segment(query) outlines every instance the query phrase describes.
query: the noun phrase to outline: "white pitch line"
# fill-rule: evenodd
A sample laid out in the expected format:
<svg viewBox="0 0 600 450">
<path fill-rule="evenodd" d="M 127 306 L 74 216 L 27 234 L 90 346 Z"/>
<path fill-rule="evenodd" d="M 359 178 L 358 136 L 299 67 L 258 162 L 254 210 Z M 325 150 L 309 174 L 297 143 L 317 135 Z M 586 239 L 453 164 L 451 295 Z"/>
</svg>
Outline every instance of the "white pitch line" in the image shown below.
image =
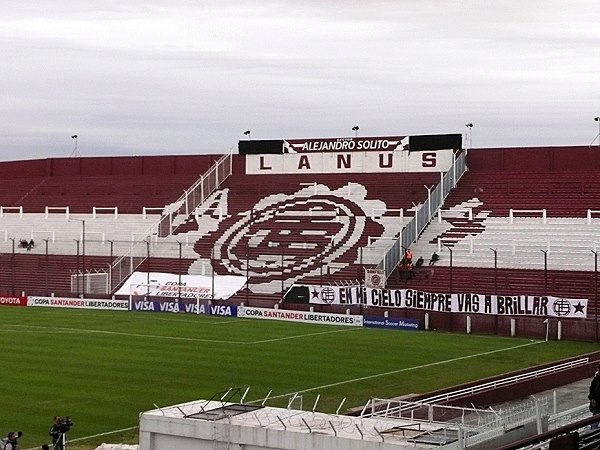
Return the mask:
<svg viewBox="0 0 600 450">
<path fill-rule="evenodd" d="M 544 343 L 544 341 L 534 341 L 521 345 L 474 354 L 454 358 L 401 369 L 357 378 L 314 387 L 270 397 L 268 398 L 276 398 L 287 397 L 291 395 L 304 393 L 338 386 L 386 376 L 425 368 L 478 357 L 512 350 L 528 346 Z M 261 402 L 265 399 L 260 399 L 249 403 Z"/>
<path fill-rule="evenodd" d="M 12 324 L 12 326 L 17 327 L 47 329 L 52 329 L 56 332 L 57 331 L 76 332 L 84 334 L 99 334 L 146 338 L 170 340 L 174 340 L 196 342 L 202 342 L 217 343 L 241 345 L 248 344 L 245 342 L 235 341 L 187 337 L 167 336 L 131 333 L 103 330 L 80 329 L 74 328 L 37 326 Z"/>
<path fill-rule="evenodd" d="M 99 437 L 115 434 L 121 432 L 129 431 L 135 429 L 139 428 L 139 425 L 135 426 L 112 431 L 102 433 L 73 439 L 68 439 L 68 443 L 74 442 L 78 442 Z M 38 447 L 33 447 L 35 448 L 24 449 L 27 450 L 36 450 L 40 448 Z"/>
<path fill-rule="evenodd" d="M 361 328 L 355 327 L 348 327 L 344 329 L 335 330 L 320 332 L 310 333 L 299 335 L 290 336 L 279 338 L 268 339 L 249 342 L 247 343 L 252 345 L 257 344 L 268 343 L 280 341 L 290 340 L 300 338 L 315 336 L 336 333 L 352 331 Z"/>
<path fill-rule="evenodd" d="M 103 330 L 84 329 L 61 327 L 39 326 L 29 325 L 11 324 L 11 326 L 19 329 L 12 330 L 17 332 L 24 328 L 32 328 L 44 330 L 46 332 L 51 332 L 55 334 L 58 331 L 69 333 L 94 334 L 116 335 L 121 336 L 148 338 L 154 339 L 175 340 L 195 342 L 202 342 L 228 344 L 241 345 L 252 345 L 282 341 L 314 336 L 335 333 L 350 331 L 360 328 L 351 328 L 314 333 L 308 333 L 299 335 L 245 342 L 243 341 L 222 340 L 202 338 L 167 336 L 132 333 Z"/>
</svg>

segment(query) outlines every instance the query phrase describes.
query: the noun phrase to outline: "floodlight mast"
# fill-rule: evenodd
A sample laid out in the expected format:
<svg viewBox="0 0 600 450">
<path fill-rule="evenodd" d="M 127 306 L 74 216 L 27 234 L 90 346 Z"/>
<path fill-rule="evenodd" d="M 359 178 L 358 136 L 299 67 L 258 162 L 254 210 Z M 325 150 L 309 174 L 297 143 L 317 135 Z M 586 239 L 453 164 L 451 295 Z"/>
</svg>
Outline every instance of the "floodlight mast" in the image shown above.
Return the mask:
<svg viewBox="0 0 600 450">
<path fill-rule="evenodd" d="M 595 120 L 598 124 L 598 133 L 590 144 L 590 148 L 596 140 L 597 138 L 598 142 L 598 147 L 600 150 L 600 116 L 596 116 L 595 118 L 594 116 L 594 122 Z"/>
<path fill-rule="evenodd" d="M 75 134 L 70 137 L 75 140 L 75 146 L 70 156 L 71 157 L 79 157 L 81 156 L 78 150 L 78 136 L 79 135 Z"/>
</svg>

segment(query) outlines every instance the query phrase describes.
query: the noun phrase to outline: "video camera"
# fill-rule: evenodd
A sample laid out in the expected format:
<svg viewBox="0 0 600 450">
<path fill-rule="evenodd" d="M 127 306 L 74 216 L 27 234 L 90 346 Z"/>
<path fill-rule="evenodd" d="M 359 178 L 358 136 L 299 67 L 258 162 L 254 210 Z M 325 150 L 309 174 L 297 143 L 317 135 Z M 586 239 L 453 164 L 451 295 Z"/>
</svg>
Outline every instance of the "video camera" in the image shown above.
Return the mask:
<svg viewBox="0 0 600 450">
<path fill-rule="evenodd" d="M 58 417 L 55 426 L 60 433 L 65 433 L 69 431 L 74 424 L 70 417 L 71 416 L 67 416 L 63 418 L 62 417 Z"/>
</svg>

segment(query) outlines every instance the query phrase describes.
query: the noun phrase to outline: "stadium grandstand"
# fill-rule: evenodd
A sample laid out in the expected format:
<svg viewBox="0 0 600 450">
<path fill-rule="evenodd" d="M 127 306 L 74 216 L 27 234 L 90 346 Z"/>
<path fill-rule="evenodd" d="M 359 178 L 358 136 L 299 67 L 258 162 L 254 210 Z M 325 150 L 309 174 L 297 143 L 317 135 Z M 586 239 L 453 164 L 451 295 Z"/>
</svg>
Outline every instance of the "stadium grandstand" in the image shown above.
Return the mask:
<svg viewBox="0 0 600 450">
<path fill-rule="evenodd" d="M 508 334 L 517 327 L 520 333 L 540 338 L 547 331 L 543 325 L 547 313 L 561 321 L 549 321 L 550 332 L 574 339 L 598 341 L 597 301 L 597 251 L 600 222 L 600 190 L 595 180 L 600 161 L 596 150 L 584 147 L 461 149 L 459 135 L 437 136 L 286 140 L 276 141 L 241 141 L 239 154 L 188 156 L 63 158 L 0 163 L 0 287 L 2 294 L 102 298 L 131 294 L 133 272 L 147 274 L 135 283 L 150 286 L 161 284 L 148 274 L 167 273 L 177 277 L 200 275 L 212 280 L 203 296 L 229 304 L 323 311 L 345 312 L 348 308 L 418 320 L 438 329 L 465 330 L 469 311 L 472 332 Z M 365 288 L 383 288 L 457 296 L 465 309 L 451 314 L 427 304 L 402 307 L 366 300 Z M 225 298 L 214 294 L 224 276 L 242 277 L 243 283 Z M 406 271 L 400 262 L 407 247 L 425 262 Z M 493 296 L 502 309 L 477 310 Z M 319 286 L 319 298 L 307 299 L 305 286 Z M 326 296 L 337 288 L 344 288 L 350 299 Z M 440 258 L 433 266 L 428 263 L 434 251 Z"/>
<path fill-rule="evenodd" d="M 368 320 L 374 326 L 445 330 L 471 333 L 598 342 L 598 252 L 600 225 L 600 188 L 596 182 L 600 161 L 598 150 L 585 147 L 504 148 L 482 149 L 464 148 L 461 134 L 240 141 L 237 153 L 192 156 L 81 157 L 1 162 L 0 172 L 0 295 L 37 306 L 53 301 L 75 306 L 79 300 L 120 301 L 132 310 L 158 307 L 162 311 L 199 313 L 203 307 L 239 307 L 240 312 L 281 314 L 303 312 Z M 564 375 L 554 377 L 554 385 L 534 379 L 520 395 L 574 380 L 579 366 L 570 366 Z"/>
</svg>

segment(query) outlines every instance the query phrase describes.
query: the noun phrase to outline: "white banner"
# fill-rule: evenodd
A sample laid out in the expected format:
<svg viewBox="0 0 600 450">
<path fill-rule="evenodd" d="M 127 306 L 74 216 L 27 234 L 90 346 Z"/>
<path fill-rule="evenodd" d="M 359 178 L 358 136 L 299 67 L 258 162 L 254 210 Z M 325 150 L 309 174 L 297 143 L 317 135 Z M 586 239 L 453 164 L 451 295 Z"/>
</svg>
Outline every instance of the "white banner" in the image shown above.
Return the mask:
<svg viewBox="0 0 600 450">
<path fill-rule="evenodd" d="M 239 306 L 237 310 L 237 316 L 244 318 L 254 318 L 272 320 L 278 320 L 296 322 L 315 323 L 322 324 L 363 327 L 363 319 L 362 315 L 349 315 L 326 313 L 274 309 Z"/>
<path fill-rule="evenodd" d="M 438 150 L 420 152 L 370 151 L 339 153 L 302 153 L 251 155 L 246 155 L 246 174 L 291 174 L 348 173 L 388 173 L 411 172 L 445 172 L 451 167 L 453 150 Z"/>
<path fill-rule="evenodd" d="M 101 299 L 89 299 L 58 297 L 49 297 L 29 296 L 27 299 L 27 307 L 41 307 L 64 308 L 91 309 L 114 310 L 129 310 L 129 300 Z"/>
<path fill-rule="evenodd" d="M 371 307 L 400 308 L 411 308 L 431 311 L 463 313 L 507 315 L 508 316 L 520 315 L 544 317 L 586 318 L 588 299 L 571 299 L 548 296 L 500 296 L 471 293 L 458 294 L 438 293 L 432 293 L 409 289 L 374 289 L 365 287 L 315 286 L 300 286 L 309 289 L 309 302 L 315 304 L 361 305 Z"/>
<path fill-rule="evenodd" d="M 227 299 L 240 290 L 246 284 L 246 278 L 241 276 L 219 276 L 183 275 L 155 272 L 134 272 L 125 282 L 116 293 L 117 295 L 163 297 L 211 299 Z M 214 297 L 212 290 L 214 281 Z M 181 285 L 178 283 L 181 277 Z"/>
</svg>

